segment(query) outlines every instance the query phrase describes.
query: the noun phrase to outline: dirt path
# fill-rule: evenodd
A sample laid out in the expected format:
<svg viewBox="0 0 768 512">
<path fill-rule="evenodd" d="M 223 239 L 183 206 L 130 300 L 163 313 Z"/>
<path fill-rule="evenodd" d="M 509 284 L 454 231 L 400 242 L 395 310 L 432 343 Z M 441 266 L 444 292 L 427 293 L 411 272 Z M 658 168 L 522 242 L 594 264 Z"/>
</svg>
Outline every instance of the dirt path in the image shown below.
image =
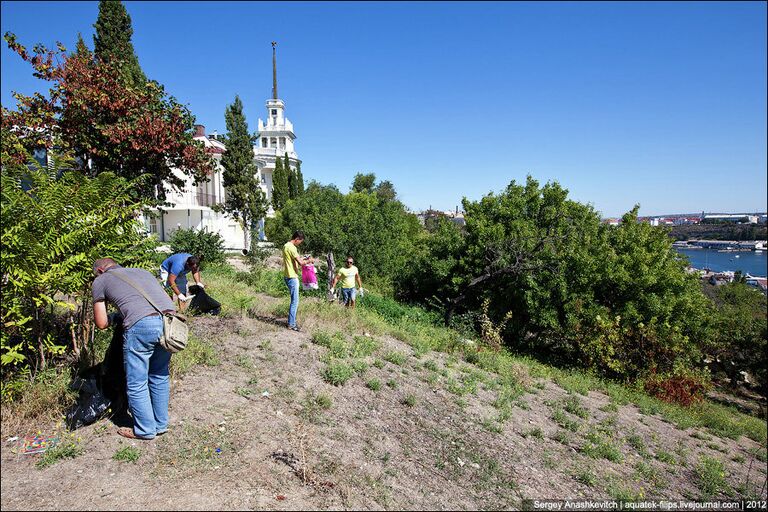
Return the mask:
<svg viewBox="0 0 768 512">
<path fill-rule="evenodd" d="M 310 334 L 290 332 L 276 325 L 250 318 L 196 318 L 195 334 L 214 343 L 221 364 L 196 367 L 172 386 L 170 434 L 149 442 L 128 441 L 115 434 L 115 426 L 107 419 L 77 431 L 84 453 L 40 470 L 34 466 L 38 456 L 17 455 L 18 443 L 2 442 L 2 509 L 220 510 L 225 509 L 519 509 L 522 498 L 607 497 L 644 488 L 645 496 L 681 498 L 699 496 L 694 466 L 701 454 L 721 456 L 733 481 L 765 480 L 764 471 L 734 461 L 759 445 L 749 440 L 697 439 L 656 417 L 643 415 L 632 405 L 611 409 L 606 396 L 593 392 L 579 400 L 588 424 L 615 434 L 622 462 L 594 459 L 583 453 L 583 438 L 560 428 L 553 419 L 553 404 L 561 404 L 571 396 L 552 382 L 535 381 L 500 428 L 487 420 L 498 415 L 492 378 L 445 354 L 429 353 L 417 359 L 408 345 L 390 338 L 380 338 L 381 347 L 363 374 L 338 387 L 325 383 L 321 376 L 327 349 L 311 343 Z M 135 463 L 113 460 L 118 449 L 135 446 L 141 455 Z M 475 390 L 457 393 L 456 383 L 469 382 L 467 375 L 477 377 Z M 401 364 L 381 361 L 391 351 L 406 355 Z M 382 385 L 377 392 L 365 386 L 373 378 Z M 645 481 L 636 481 L 641 462 Z M 39 428 L 51 433 L 54 424 Z M 635 442 L 620 441 L 632 435 Z"/>
</svg>

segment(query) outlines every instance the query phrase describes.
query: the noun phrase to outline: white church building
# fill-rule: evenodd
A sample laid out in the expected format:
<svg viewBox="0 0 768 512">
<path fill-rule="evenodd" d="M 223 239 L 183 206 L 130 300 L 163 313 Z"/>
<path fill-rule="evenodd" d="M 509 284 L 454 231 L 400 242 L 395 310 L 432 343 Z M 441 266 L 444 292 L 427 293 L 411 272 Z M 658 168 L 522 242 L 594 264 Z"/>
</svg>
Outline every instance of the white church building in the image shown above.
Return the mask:
<svg viewBox="0 0 768 512">
<path fill-rule="evenodd" d="M 226 249 L 237 250 L 247 249 L 243 232 L 238 222 L 228 215 L 213 210 L 212 206 L 225 202 L 226 190 L 223 184 L 223 169 L 220 162 L 226 147 L 215 133 L 207 135 L 203 125 L 196 125 L 194 139 L 201 142 L 212 155 L 215 162 L 215 171 L 208 181 L 195 186 L 191 177 L 186 177 L 179 170 L 176 175 L 186 181 L 182 190 L 172 190 L 169 186 L 166 200 L 170 205 L 157 211 L 156 215 L 146 216 L 145 221 L 149 233 L 156 235 L 161 242 L 168 241 L 176 229 L 204 229 L 221 234 Z M 253 147 L 254 160 L 260 185 L 270 205 L 267 217 L 275 215 L 271 205 L 273 185 L 272 177 L 275 167 L 276 158 L 283 158 L 287 153 L 291 168 L 295 168 L 300 162 L 294 146 L 295 136 L 292 123 L 285 117 L 285 104 L 277 95 L 276 50 L 273 41 L 273 80 L 272 97 L 266 101 L 267 114 L 266 122 L 258 118 L 257 139 Z M 264 239 L 262 218 L 259 236 Z"/>
</svg>

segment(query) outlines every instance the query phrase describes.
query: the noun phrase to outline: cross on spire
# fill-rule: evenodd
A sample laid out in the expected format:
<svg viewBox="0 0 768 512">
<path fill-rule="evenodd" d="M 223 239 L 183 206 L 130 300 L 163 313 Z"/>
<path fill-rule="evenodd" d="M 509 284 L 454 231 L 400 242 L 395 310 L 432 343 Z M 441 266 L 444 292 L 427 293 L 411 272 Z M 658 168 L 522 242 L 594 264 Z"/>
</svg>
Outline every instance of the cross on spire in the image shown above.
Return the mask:
<svg viewBox="0 0 768 512">
<path fill-rule="evenodd" d="M 273 49 L 273 99 L 278 99 L 277 85 L 276 64 L 276 50 L 277 42 L 273 41 L 271 44 Z"/>
</svg>

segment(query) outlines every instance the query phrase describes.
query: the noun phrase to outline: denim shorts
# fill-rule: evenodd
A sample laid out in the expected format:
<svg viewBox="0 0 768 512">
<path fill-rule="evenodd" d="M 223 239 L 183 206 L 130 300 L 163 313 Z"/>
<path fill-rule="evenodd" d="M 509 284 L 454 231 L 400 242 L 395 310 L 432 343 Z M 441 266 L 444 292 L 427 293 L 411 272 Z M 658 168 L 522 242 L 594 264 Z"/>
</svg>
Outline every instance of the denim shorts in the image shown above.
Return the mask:
<svg viewBox="0 0 768 512">
<path fill-rule="evenodd" d="M 341 288 L 342 295 L 342 299 L 344 304 L 347 304 L 352 301 L 355 301 L 356 297 L 356 289 L 354 288 Z"/>
</svg>

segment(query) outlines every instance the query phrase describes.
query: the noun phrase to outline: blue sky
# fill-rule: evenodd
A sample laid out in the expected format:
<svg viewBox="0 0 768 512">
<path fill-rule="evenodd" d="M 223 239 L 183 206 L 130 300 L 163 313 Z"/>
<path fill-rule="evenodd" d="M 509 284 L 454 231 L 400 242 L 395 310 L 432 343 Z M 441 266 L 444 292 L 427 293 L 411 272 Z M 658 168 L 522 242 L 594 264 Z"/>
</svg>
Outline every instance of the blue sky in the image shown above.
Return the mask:
<svg viewBox="0 0 768 512">
<path fill-rule="evenodd" d="M 465 197 L 475 200 L 529 174 L 542 181 L 557 180 L 578 200 L 591 203 L 606 216 L 616 216 L 640 202 L 642 215 L 705 211 L 765 211 L 767 202 L 766 125 L 766 4 L 762 2 L 557 3 L 445 2 L 404 3 L 202 2 L 125 2 L 134 24 L 134 45 L 144 71 L 190 108 L 207 130 L 224 131 L 224 109 L 239 93 L 252 131 L 265 115 L 265 101 L 271 94 L 271 40 L 277 40 L 279 92 L 298 137 L 296 144 L 305 177 L 347 189 L 356 172 L 371 172 L 394 183 L 403 202 L 411 208 L 453 209 Z M 91 47 L 97 2 L 3 2 L 2 31 L 14 31 L 25 46 L 60 41 L 72 49 L 80 31 Z M 28 93 L 42 88 L 24 63 L 2 44 L 2 105 L 13 107 L 12 90 Z"/>
</svg>

